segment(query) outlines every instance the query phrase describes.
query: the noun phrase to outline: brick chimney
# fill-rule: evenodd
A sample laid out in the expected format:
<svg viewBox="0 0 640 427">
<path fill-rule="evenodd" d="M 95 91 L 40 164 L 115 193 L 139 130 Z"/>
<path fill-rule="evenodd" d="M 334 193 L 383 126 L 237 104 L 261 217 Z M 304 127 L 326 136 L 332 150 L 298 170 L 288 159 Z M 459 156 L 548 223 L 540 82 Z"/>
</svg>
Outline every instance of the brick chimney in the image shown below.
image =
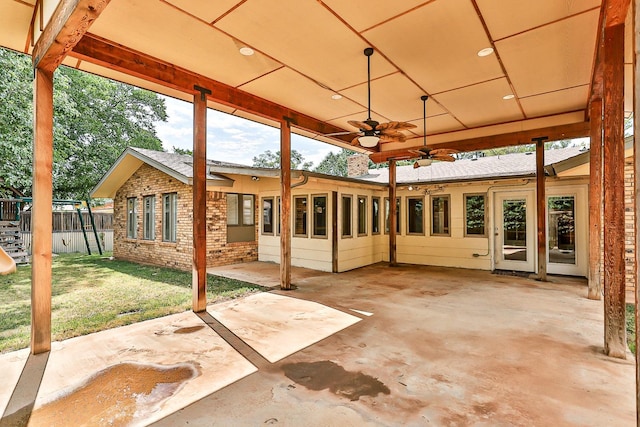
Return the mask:
<svg viewBox="0 0 640 427">
<path fill-rule="evenodd" d="M 347 177 L 357 177 L 369 174 L 368 173 L 369 157 L 364 154 L 355 154 L 347 158 Z"/>
</svg>

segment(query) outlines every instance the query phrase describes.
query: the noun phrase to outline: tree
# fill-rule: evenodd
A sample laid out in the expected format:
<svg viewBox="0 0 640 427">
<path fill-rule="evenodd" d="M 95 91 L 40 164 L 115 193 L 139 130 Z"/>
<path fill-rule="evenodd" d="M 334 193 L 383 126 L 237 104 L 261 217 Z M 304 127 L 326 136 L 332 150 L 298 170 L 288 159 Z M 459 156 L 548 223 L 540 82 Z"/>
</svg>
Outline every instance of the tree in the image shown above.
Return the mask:
<svg viewBox="0 0 640 427">
<path fill-rule="evenodd" d="M 177 147 L 173 146 L 172 148 L 173 152 L 177 154 L 193 156 L 193 150 L 191 149 L 184 149 Z"/>
<path fill-rule="evenodd" d="M 316 172 L 331 175 L 344 177 L 348 175 L 347 164 L 347 158 L 352 155 L 357 154 L 354 151 L 343 148 L 339 153 L 329 152 L 313 171 Z"/>
<path fill-rule="evenodd" d="M 280 167 L 280 151 L 273 152 L 268 150 L 257 156 L 253 157 L 253 166 L 256 167 L 279 169 Z M 291 150 L 291 169 L 298 170 L 310 170 L 313 165 L 313 162 L 306 162 L 302 154 L 295 150 Z"/>
<path fill-rule="evenodd" d="M 54 152 L 53 178 L 54 198 L 86 198 L 93 187 L 126 147 L 131 146 L 162 150 L 162 143 L 156 135 L 155 123 L 167 119 L 165 101 L 154 93 L 66 67 L 60 67 L 54 74 Z M 27 195 L 31 195 L 32 142 L 33 138 L 32 119 L 32 71 L 29 57 L 0 48 L 0 96 L 9 102 L 0 103 L 0 155 L 6 164 L 0 171 L 0 177 L 8 184 L 20 190 Z"/>
</svg>

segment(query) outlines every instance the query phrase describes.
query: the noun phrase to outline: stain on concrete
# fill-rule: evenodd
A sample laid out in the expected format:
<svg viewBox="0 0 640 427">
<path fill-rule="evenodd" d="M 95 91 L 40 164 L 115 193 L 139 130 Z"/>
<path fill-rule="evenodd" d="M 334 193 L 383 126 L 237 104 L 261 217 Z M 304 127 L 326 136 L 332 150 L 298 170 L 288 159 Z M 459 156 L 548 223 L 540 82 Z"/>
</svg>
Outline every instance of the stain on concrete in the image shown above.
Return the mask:
<svg viewBox="0 0 640 427">
<path fill-rule="evenodd" d="M 173 334 L 189 334 L 203 329 L 205 325 L 200 325 L 198 326 L 184 327 L 176 329 Z"/>
<path fill-rule="evenodd" d="M 30 426 L 48 426 L 61 425 L 124 426 L 144 419 L 159 408 L 162 403 L 178 392 L 186 382 L 200 374 L 194 364 L 182 364 L 169 366 L 129 363 L 123 363 L 111 366 L 97 373 L 85 381 L 82 385 L 35 410 L 30 419 Z"/>
<path fill-rule="evenodd" d="M 347 371 L 342 367 L 331 361 L 319 361 L 317 362 L 302 362 L 283 365 L 282 369 L 287 377 L 297 383 L 311 390 L 318 391 L 326 389 L 337 395 L 346 397 L 353 401 L 357 401 L 363 396 L 369 396 L 374 397 L 381 393 L 386 394 L 390 394 L 390 389 L 377 379 L 361 372 L 351 372 Z"/>
</svg>

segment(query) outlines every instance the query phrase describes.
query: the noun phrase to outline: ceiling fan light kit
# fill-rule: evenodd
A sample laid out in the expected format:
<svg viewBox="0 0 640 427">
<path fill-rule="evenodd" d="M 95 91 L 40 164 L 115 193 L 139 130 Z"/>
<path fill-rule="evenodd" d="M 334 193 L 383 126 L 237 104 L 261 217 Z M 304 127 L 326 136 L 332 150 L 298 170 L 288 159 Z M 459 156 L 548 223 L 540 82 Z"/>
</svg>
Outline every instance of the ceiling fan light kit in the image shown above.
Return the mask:
<svg viewBox="0 0 640 427">
<path fill-rule="evenodd" d="M 362 147 L 370 148 L 375 147 L 378 143 L 380 139 L 378 136 L 372 135 L 363 135 L 358 138 L 358 141 Z"/>
</svg>

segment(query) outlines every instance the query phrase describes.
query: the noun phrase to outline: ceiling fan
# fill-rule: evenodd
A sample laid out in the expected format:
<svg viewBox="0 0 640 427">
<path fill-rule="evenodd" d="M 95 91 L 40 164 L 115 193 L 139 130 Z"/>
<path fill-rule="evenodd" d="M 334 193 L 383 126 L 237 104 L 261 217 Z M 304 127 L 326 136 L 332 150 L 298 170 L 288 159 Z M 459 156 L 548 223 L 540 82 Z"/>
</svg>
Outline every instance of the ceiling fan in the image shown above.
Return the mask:
<svg viewBox="0 0 640 427">
<path fill-rule="evenodd" d="M 431 149 L 427 147 L 426 140 L 426 101 L 430 98 L 426 95 L 422 95 L 421 99 L 423 102 L 423 147 L 413 150 L 409 150 L 413 153 L 421 157 L 413 164 L 414 169 L 423 166 L 427 166 L 431 165 L 432 161 L 435 160 L 450 162 L 455 161 L 455 157 L 451 155 L 459 152 L 457 150 L 444 148 L 442 149 Z"/>
<path fill-rule="evenodd" d="M 417 126 L 411 123 L 394 121 L 384 123 L 380 123 L 371 119 L 371 91 L 370 86 L 371 82 L 370 63 L 370 57 L 375 52 L 373 48 L 369 47 L 364 50 L 364 54 L 367 58 L 367 74 L 368 118 L 363 121 L 349 120 L 349 124 L 359 129 L 359 132 L 344 132 L 328 134 L 324 136 L 330 136 L 352 134 L 356 135 L 351 144 L 369 148 L 375 147 L 378 143 L 399 142 L 406 142 L 406 136 L 400 131 L 413 128 Z"/>
</svg>

